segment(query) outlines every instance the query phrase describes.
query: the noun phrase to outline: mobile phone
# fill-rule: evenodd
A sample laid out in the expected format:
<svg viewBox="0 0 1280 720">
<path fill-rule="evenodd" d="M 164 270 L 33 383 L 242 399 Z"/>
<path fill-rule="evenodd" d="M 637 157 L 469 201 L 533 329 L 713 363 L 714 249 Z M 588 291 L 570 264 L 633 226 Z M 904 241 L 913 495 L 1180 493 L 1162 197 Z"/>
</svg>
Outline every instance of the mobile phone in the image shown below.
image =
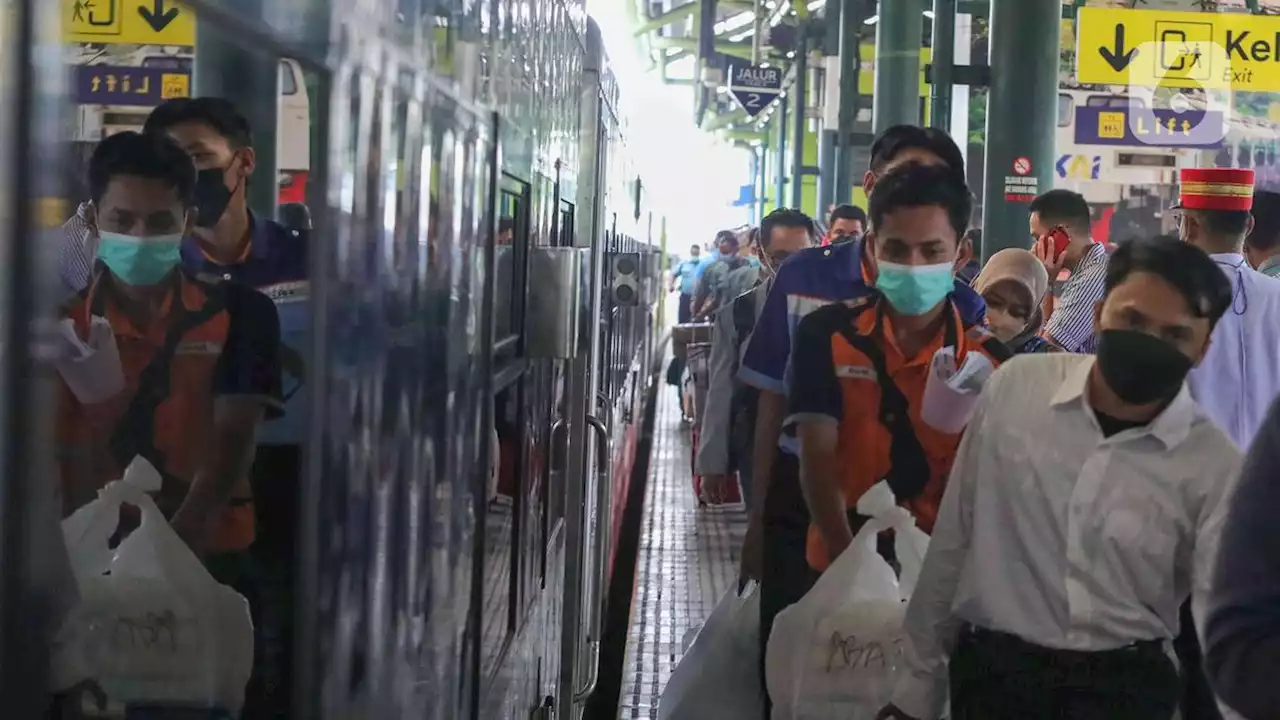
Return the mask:
<svg viewBox="0 0 1280 720">
<path fill-rule="evenodd" d="M 1066 251 L 1071 239 L 1065 228 L 1061 226 L 1056 226 L 1047 233 L 1045 237 L 1053 249 L 1053 259 L 1056 261 Z"/>
</svg>

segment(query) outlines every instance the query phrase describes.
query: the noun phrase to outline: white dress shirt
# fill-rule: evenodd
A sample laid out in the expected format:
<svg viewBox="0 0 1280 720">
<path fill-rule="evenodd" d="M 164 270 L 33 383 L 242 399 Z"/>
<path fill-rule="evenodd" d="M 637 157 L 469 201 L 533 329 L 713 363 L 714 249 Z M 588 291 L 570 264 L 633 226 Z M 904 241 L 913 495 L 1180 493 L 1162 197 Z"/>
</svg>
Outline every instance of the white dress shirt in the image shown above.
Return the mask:
<svg viewBox="0 0 1280 720">
<path fill-rule="evenodd" d="M 1272 401 L 1280 392 L 1280 366 L 1275 362 L 1280 356 L 1280 279 L 1269 277 L 1250 268 L 1241 254 L 1211 254 L 1211 258 L 1222 268 L 1232 284 L 1233 303 L 1216 326 L 1205 358 L 1189 377 L 1189 385 L 1193 395 L 1208 414 L 1242 450 L 1247 449 L 1263 420 Z"/>
<path fill-rule="evenodd" d="M 1233 443 L 1206 416 L 1185 387 L 1165 411 L 1147 425 L 1104 438 L 1085 396 L 1094 356 L 1066 354 L 1021 355 L 1002 366 L 988 382 L 959 448 L 919 580 L 906 614 L 907 669 L 894 693 L 894 703 L 909 715 L 926 720 L 938 717 L 947 698 L 947 663 L 962 623 L 1008 633 L 1047 648 L 1093 651 L 1119 648 L 1136 641 L 1173 638 L 1179 631 L 1179 608 L 1190 592 L 1199 626 L 1220 531 L 1241 458 Z"/>
</svg>

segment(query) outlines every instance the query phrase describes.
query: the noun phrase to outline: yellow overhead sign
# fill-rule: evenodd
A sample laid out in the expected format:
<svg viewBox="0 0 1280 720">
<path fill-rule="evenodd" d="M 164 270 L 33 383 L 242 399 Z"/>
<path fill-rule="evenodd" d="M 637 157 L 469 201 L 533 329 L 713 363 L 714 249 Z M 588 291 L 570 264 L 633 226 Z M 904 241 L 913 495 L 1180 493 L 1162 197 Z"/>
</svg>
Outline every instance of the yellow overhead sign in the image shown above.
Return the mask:
<svg viewBox="0 0 1280 720">
<path fill-rule="evenodd" d="M 1077 11 L 1077 78 L 1080 83 L 1160 87 L 1231 89 L 1246 91 L 1280 91 L 1280 17 L 1239 14 L 1220 14 L 1083 7 Z"/>
<path fill-rule="evenodd" d="M 874 95 L 875 44 L 861 44 L 860 49 L 860 70 L 858 76 L 859 95 Z M 929 97 L 929 87 L 925 80 L 925 66 L 931 62 L 931 48 L 921 48 L 919 84 L 921 97 Z"/>
<path fill-rule="evenodd" d="M 63 11 L 62 15 L 63 41 L 69 43 L 95 43 L 188 46 L 195 46 L 195 15 L 185 6 L 171 0 L 60 0 Z"/>
</svg>

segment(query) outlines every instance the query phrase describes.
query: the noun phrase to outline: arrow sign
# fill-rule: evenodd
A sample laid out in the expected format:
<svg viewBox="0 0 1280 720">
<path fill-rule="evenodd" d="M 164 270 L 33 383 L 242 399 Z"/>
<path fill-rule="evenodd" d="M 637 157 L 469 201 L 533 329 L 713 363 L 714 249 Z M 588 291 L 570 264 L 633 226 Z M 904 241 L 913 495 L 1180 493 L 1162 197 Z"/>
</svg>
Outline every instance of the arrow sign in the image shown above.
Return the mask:
<svg viewBox="0 0 1280 720">
<path fill-rule="evenodd" d="M 1137 53 L 1137 48 L 1125 51 L 1125 28 L 1124 24 L 1116 23 L 1114 34 L 1114 50 L 1105 46 L 1099 47 L 1099 51 L 1103 58 L 1115 71 L 1119 72 L 1128 67 Z"/>
<path fill-rule="evenodd" d="M 746 66 L 731 66 L 729 91 L 748 116 L 754 117 L 764 110 L 781 91 L 782 73 L 780 68 L 774 67 L 744 65 Z"/>
<path fill-rule="evenodd" d="M 144 6 L 138 7 L 137 10 L 145 22 L 157 33 L 163 31 L 179 14 L 179 9 L 175 7 L 165 8 L 165 0 L 154 0 L 150 9 Z"/>
</svg>

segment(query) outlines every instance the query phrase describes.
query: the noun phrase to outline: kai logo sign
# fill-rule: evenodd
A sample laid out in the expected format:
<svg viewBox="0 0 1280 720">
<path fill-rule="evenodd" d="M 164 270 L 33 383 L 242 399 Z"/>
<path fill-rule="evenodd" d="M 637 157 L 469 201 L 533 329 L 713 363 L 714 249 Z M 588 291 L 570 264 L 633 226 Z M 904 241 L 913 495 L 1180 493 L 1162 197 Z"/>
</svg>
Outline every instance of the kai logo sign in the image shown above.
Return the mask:
<svg viewBox="0 0 1280 720">
<path fill-rule="evenodd" d="M 1055 167 L 1058 178 L 1074 180 L 1099 180 L 1101 169 L 1101 155 L 1095 155 L 1067 154 L 1059 157 Z"/>
<path fill-rule="evenodd" d="M 1081 83 L 1151 87 L 1193 88 L 1271 92 L 1280 91 L 1280 17 L 1242 14 L 1193 13 L 1086 7 L 1079 10 L 1077 20 L 1077 78 Z"/>
</svg>

